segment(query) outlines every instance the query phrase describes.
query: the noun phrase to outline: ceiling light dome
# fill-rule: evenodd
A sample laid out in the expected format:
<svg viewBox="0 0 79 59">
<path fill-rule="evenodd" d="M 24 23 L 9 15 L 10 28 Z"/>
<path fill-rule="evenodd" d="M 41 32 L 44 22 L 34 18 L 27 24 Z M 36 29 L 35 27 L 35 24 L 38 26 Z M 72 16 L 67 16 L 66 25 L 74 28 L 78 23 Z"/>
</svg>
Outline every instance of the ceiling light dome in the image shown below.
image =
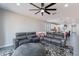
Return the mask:
<svg viewBox="0 0 79 59">
<path fill-rule="evenodd" d="M 68 7 L 68 4 L 63 5 L 66 7 Z"/>
<path fill-rule="evenodd" d="M 41 8 L 41 12 L 44 12 L 43 8 L 42 10 Z"/>
<path fill-rule="evenodd" d="M 18 6 L 20 6 L 20 3 L 15 4 Z"/>
</svg>

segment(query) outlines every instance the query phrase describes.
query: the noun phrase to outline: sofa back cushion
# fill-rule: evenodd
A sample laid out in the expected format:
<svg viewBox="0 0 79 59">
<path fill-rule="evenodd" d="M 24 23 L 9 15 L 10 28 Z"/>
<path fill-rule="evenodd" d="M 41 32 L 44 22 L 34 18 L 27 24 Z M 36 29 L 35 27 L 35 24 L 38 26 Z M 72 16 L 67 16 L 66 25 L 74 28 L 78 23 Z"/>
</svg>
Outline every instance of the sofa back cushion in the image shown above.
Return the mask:
<svg viewBox="0 0 79 59">
<path fill-rule="evenodd" d="M 30 39 L 31 38 L 35 38 L 36 36 L 36 32 L 27 32 L 26 35 L 27 33 L 27 38 Z"/>
<path fill-rule="evenodd" d="M 27 35 L 27 39 L 32 40 L 30 41 L 36 43 L 40 41 L 39 37 L 36 35 L 36 32 L 28 32 Z"/>
<path fill-rule="evenodd" d="M 26 33 L 24 32 L 20 32 L 22 33 L 16 33 L 16 37 L 26 36 Z"/>
<path fill-rule="evenodd" d="M 64 39 L 64 33 L 56 32 L 53 33 L 54 37 L 55 38 L 60 39 Z"/>
</svg>

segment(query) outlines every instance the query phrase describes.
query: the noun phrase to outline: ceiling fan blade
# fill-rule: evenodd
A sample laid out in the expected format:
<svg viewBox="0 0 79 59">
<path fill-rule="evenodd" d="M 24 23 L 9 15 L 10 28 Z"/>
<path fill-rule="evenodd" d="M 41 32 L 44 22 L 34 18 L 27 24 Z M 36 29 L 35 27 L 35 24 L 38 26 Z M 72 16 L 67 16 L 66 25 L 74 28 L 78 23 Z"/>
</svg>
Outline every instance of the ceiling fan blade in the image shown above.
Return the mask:
<svg viewBox="0 0 79 59">
<path fill-rule="evenodd" d="M 44 9 L 47 10 L 52 11 L 56 11 L 58 9 Z"/>
<path fill-rule="evenodd" d="M 48 14 L 51 14 L 47 11 L 44 11 Z"/>
<path fill-rule="evenodd" d="M 40 9 L 41 8 L 32 3 L 29 3 L 34 6 L 35 6 L 35 7 Z"/>
<path fill-rule="evenodd" d="M 44 7 L 44 3 L 41 3 L 41 7 Z"/>
<path fill-rule="evenodd" d="M 41 12 L 41 13 L 43 17 L 43 12 Z"/>
<path fill-rule="evenodd" d="M 36 14 L 40 12 L 39 10 L 38 12 L 34 13 Z"/>
<path fill-rule="evenodd" d="M 57 3 L 52 3 L 48 5 L 44 8 L 47 8 Z"/>
<path fill-rule="evenodd" d="M 31 11 L 38 11 L 40 9 L 28 9 Z"/>
</svg>

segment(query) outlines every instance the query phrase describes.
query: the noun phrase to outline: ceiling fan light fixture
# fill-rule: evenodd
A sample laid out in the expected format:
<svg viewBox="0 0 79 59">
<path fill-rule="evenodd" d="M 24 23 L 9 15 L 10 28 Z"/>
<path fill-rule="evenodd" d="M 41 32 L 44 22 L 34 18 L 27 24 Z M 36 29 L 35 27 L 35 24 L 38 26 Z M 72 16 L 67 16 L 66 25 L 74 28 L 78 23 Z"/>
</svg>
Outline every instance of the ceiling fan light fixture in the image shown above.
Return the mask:
<svg viewBox="0 0 79 59">
<path fill-rule="evenodd" d="M 41 11 L 42 12 L 44 12 L 43 8 Z"/>
<path fill-rule="evenodd" d="M 40 11 L 42 16 L 44 15 L 44 12 L 50 15 L 51 13 L 48 11 L 56 11 L 55 7 L 54 9 L 48 8 L 50 7 L 56 4 L 57 3 L 50 3 L 49 5 L 45 6 L 44 5 L 46 4 L 42 3 L 41 2 L 41 7 L 38 6 L 32 3 L 30 3 L 31 5 L 39 9 L 35 9 L 35 11 L 38 11 L 34 14 L 38 14 Z M 34 10 L 34 9 L 33 8 L 33 10 Z"/>
<path fill-rule="evenodd" d="M 17 6 L 20 6 L 20 3 L 16 3 Z"/>
</svg>

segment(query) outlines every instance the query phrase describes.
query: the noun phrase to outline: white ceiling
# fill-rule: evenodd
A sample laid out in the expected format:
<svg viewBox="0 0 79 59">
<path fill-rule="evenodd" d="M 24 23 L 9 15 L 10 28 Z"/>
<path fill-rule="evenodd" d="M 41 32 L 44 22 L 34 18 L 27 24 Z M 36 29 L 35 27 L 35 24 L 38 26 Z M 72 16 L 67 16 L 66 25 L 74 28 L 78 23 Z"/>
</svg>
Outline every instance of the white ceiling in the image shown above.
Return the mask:
<svg viewBox="0 0 79 59">
<path fill-rule="evenodd" d="M 70 20 L 74 21 L 71 19 L 77 19 L 77 22 L 79 22 L 78 20 L 79 18 L 79 3 L 69 3 L 69 6 L 68 7 L 64 7 L 65 3 L 57 3 L 56 5 L 49 7 L 52 8 L 57 8 L 56 14 L 54 15 L 49 15 L 45 13 L 44 12 L 44 16 L 41 15 L 41 13 L 35 14 L 34 13 L 38 11 L 29 11 L 29 9 L 31 9 L 35 8 L 33 9 L 37 8 L 33 6 L 28 3 L 21 3 L 20 6 L 18 6 L 14 3 L 0 3 L 0 7 L 11 11 L 14 12 L 27 16 L 27 15 L 33 17 L 43 20 L 54 20 L 60 22 L 58 21 L 63 20 L 62 22 L 63 22 L 67 21 L 67 23 L 69 19 Z M 40 6 L 40 4 L 39 3 L 35 3 L 35 5 Z M 46 6 L 50 3 L 45 3 L 45 7 Z M 56 11 L 51 11 L 51 13 L 55 12 Z M 50 11 L 49 10 L 49 12 L 50 12 Z M 64 20 L 64 19 L 65 19 L 66 20 Z M 70 23 L 70 22 L 69 21 L 69 23 Z"/>
</svg>

